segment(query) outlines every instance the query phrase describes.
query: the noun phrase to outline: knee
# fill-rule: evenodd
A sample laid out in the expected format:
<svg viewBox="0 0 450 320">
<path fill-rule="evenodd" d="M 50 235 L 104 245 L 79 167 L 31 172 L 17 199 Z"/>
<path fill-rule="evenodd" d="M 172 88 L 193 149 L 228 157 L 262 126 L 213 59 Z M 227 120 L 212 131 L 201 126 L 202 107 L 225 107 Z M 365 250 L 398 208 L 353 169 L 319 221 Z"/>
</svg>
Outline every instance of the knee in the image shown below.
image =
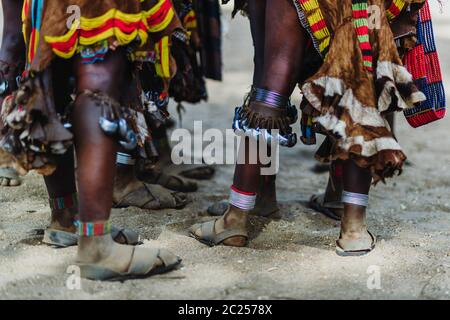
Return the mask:
<svg viewBox="0 0 450 320">
<path fill-rule="evenodd" d="M 84 65 L 80 63 L 76 63 L 75 70 L 77 81 L 77 85 L 78 93 L 87 90 L 94 92 L 98 91 L 102 92 L 118 100 L 120 97 L 120 93 L 124 84 L 127 67 L 126 59 L 119 54 L 113 53 L 108 59 L 103 62 L 99 63 Z"/>
</svg>

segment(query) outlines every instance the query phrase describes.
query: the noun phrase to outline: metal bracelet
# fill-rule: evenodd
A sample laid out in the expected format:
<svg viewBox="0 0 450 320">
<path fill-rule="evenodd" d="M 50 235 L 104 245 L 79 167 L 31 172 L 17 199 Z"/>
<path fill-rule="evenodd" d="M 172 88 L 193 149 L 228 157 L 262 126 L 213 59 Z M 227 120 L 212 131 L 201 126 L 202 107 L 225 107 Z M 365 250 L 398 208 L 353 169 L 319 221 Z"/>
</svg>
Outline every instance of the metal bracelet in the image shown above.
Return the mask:
<svg viewBox="0 0 450 320">
<path fill-rule="evenodd" d="M 369 196 L 366 194 L 355 193 L 344 191 L 343 190 L 342 197 L 342 202 L 344 203 L 367 207 L 369 203 Z"/>
<path fill-rule="evenodd" d="M 270 105 L 274 107 L 285 108 L 289 103 L 289 97 L 287 97 L 276 92 L 267 90 L 266 89 L 258 88 L 253 87 L 251 93 L 250 101 L 252 101 L 264 103 Z"/>
<path fill-rule="evenodd" d="M 125 153 L 117 152 L 117 154 L 116 163 L 120 165 L 128 165 L 133 166 L 136 164 L 136 160 L 130 155 Z"/>
<path fill-rule="evenodd" d="M 99 125 L 106 135 L 111 136 L 117 136 L 119 139 L 119 143 L 124 149 L 129 151 L 135 149 L 137 145 L 137 139 L 136 135 L 133 131 L 128 125 L 125 119 L 121 118 L 117 120 L 110 120 L 102 116 L 99 120 Z"/>
</svg>

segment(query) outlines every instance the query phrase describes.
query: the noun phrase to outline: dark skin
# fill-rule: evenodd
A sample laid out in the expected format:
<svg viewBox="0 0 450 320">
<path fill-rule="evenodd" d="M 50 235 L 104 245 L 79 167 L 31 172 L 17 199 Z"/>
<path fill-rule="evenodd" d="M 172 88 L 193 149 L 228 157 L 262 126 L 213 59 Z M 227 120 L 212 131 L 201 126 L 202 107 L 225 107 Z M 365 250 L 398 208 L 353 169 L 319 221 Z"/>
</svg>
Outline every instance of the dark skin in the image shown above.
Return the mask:
<svg viewBox="0 0 450 320">
<path fill-rule="evenodd" d="M 71 88 L 68 80 L 71 72 L 76 76 L 76 91 L 77 95 L 72 114 L 72 120 L 75 146 L 77 157 L 77 173 L 79 208 L 71 208 L 67 210 L 56 210 L 52 212 L 52 222 L 51 227 L 70 232 L 76 231 L 73 224 L 76 214 L 82 222 L 103 222 L 109 219 L 113 198 L 114 179 L 116 174 L 116 153 L 118 149 L 117 140 L 104 134 L 99 125 L 98 120 L 102 109 L 95 102 L 82 92 L 86 90 L 93 91 L 100 91 L 113 99 L 120 101 L 122 89 L 130 74 L 131 69 L 126 56 L 125 49 L 117 49 L 117 43 L 112 43 L 104 61 L 89 65 L 82 63 L 80 58 L 76 58 L 71 61 L 63 61 L 55 59 L 52 66 L 43 73 L 44 86 L 54 93 L 55 105 L 62 109 L 58 110 L 61 114 L 70 101 Z M 114 242 L 110 234 L 97 237 L 79 237 L 78 262 L 98 263 L 119 272 L 127 271 L 133 252 L 133 246 L 121 245 Z M 66 196 L 76 192 L 74 161 L 74 150 L 70 150 L 62 156 L 55 171 L 52 175 L 45 177 L 45 181 L 50 198 Z M 23 45 L 19 47 L 23 40 L 20 35 L 21 42 L 17 44 L 16 54 L 23 54 L 24 50 Z M 20 23 L 7 32 L 20 34 Z M 12 14 L 15 17 L 20 17 L 20 5 Z M 162 262 L 158 259 L 154 266 L 159 266 Z"/>
<path fill-rule="evenodd" d="M 257 87 L 261 87 L 262 75 L 264 69 L 265 35 L 265 29 L 266 1 L 249 1 L 248 5 L 250 25 L 254 48 L 254 64 L 253 85 Z M 260 176 L 260 180 L 257 192 L 258 196 L 256 207 L 257 210 L 263 210 L 268 207 L 270 211 L 276 208 L 276 189 L 275 185 L 276 175 L 271 175 L 269 176 Z M 255 171 L 260 171 L 260 165 L 242 164 L 237 164 L 235 171 L 235 180 L 239 179 L 241 182 L 246 180 L 245 177 L 247 174 L 253 177 Z M 246 142 L 246 150 L 250 149 L 249 148 L 248 142 Z"/>
<path fill-rule="evenodd" d="M 15 0 L 1 0 L 3 15 L 3 30 L 2 41 L 0 51 L 0 78 L 3 83 L 4 79 L 8 81 L 8 90 L 2 95 L 0 95 L 0 106 L 2 105 L 4 98 L 17 89 L 16 78 L 20 73 L 23 68 L 25 57 L 25 47 L 22 36 L 21 29 L 22 22 L 20 18 L 23 1 Z M 0 177 L 0 184 L 3 186 L 15 186 L 20 184 L 20 180 L 3 177 Z"/>
<path fill-rule="evenodd" d="M 17 89 L 15 82 L 15 78 L 20 72 L 24 64 L 25 56 L 25 47 L 21 31 L 22 21 L 20 20 L 23 1 L 15 0 L 1 0 L 4 20 L 3 27 L 3 35 L 0 53 L 0 60 L 6 62 L 11 68 L 20 67 L 17 69 L 8 71 L 6 75 L 11 87 L 10 91 Z M 0 103 L 2 103 L 4 97 L 0 95 Z M 8 66 L 4 66 L 8 69 Z"/>
<path fill-rule="evenodd" d="M 67 196 L 77 192 L 75 173 L 74 149 L 71 148 L 62 156 L 58 160 L 58 165 L 52 175 L 43 177 L 45 182 L 49 198 L 55 198 Z M 71 69 L 67 62 L 62 60 L 56 59 L 53 63 L 52 73 L 53 79 L 53 91 L 55 102 L 55 106 L 59 109 L 56 111 L 63 115 L 65 107 L 70 103 L 70 96 L 71 90 L 69 82 L 67 80 L 70 75 Z M 68 208 L 60 210 L 56 209 L 52 209 L 50 228 L 70 232 L 75 232 L 76 228 L 74 224 L 74 221 L 78 212 L 78 207 Z"/>
<path fill-rule="evenodd" d="M 115 154 L 118 148 L 116 140 L 105 135 L 99 127 L 98 122 L 101 110 L 91 99 L 84 95 L 79 95 L 76 100 L 73 112 L 73 129 L 74 133 L 78 167 L 77 174 L 79 189 L 78 194 L 80 207 L 61 210 L 53 210 L 51 228 L 73 232 L 75 228 L 73 222 L 78 212 L 80 212 L 79 218 L 83 221 L 95 221 L 108 220 L 112 204 L 112 192 L 116 168 L 115 159 Z M 78 95 L 86 90 L 103 92 L 119 101 L 122 82 L 117 80 L 124 79 L 124 74 L 127 62 L 124 53 L 111 54 L 111 57 L 104 62 L 91 65 L 82 64 L 79 59 L 74 59 L 73 68 L 77 80 L 76 85 Z M 63 197 L 77 192 L 75 179 L 74 158 L 73 150 L 69 150 L 66 154 L 59 159 L 58 166 L 53 174 L 44 178 L 50 198 Z M 57 106 L 65 106 L 69 91 L 68 84 L 68 74 L 58 71 L 53 82 L 55 86 L 55 101 Z M 69 70 L 67 61 L 56 61 L 54 67 L 53 70 Z"/>
<path fill-rule="evenodd" d="M 250 0 L 249 4 L 251 25 L 255 48 L 255 66 L 254 83 L 260 87 L 277 92 L 289 97 L 295 87 L 301 71 L 301 61 L 303 56 L 306 38 L 304 31 L 298 22 L 297 14 L 290 0 Z M 236 165 L 233 183 L 238 189 L 250 192 L 257 193 L 260 187 L 260 176 L 261 164 L 248 164 L 250 150 L 247 142 L 245 149 L 247 164 Z M 246 213 L 232 205 L 230 209 L 216 224 L 216 232 L 220 232 L 226 228 L 245 227 L 247 218 Z M 224 245 L 243 246 L 246 242 L 243 237 L 235 237 L 225 240 Z M 268 182 L 273 181 L 274 177 L 270 177 L 262 180 Z M 262 34 L 260 27 L 263 20 L 265 26 Z M 292 30 L 288 33 L 281 30 Z M 201 236 L 200 229 L 196 234 Z M 261 48 L 264 48 L 261 56 Z M 278 18 L 283 15 L 283 19 Z"/>
<path fill-rule="evenodd" d="M 80 215 L 81 221 L 87 221 L 108 220 L 112 204 L 112 198 L 116 166 L 115 157 L 118 147 L 117 142 L 114 138 L 106 136 L 98 125 L 98 120 L 101 115 L 101 109 L 89 98 L 85 95 L 79 95 L 75 102 L 73 121 L 78 168 L 77 173 L 79 189 Z M 121 88 L 123 84 L 121 80 L 125 78 L 127 62 L 125 54 L 122 50 L 117 50 L 101 63 L 91 64 L 82 64 L 80 58 L 74 61 L 77 93 L 80 94 L 86 90 L 103 92 L 115 100 L 120 100 Z"/>
<path fill-rule="evenodd" d="M 343 165 L 342 161 L 338 160 L 333 162 L 329 169 L 329 178 L 327 186 L 325 193 L 324 202 L 340 202 L 344 185 L 343 184 L 343 177 L 336 174 L 335 169 L 336 165 Z M 387 114 L 386 119 L 395 137 L 395 115 L 396 114 L 392 113 L 388 115 Z M 341 216 L 343 213 L 338 210 L 334 210 L 334 212 L 337 216 Z"/>
<path fill-rule="evenodd" d="M 17 89 L 16 84 L 15 77 L 20 74 L 24 64 L 25 56 L 25 47 L 21 30 L 22 23 L 20 17 L 23 2 L 14 0 L 2 0 L 2 7 L 5 20 L 2 47 L 0 51 L 0 59 L 6 62 L 13 61 L 21 68 L 17 70 L 12 70 L 7 74 L 10 87 L 10 91 Z M 64 155 L 59 158 L 57 167 L 53 174 L 44 178 L 49 197 L 54 198 L 67 196 L 77 192 L 74 165 L 74 153 L 72 148 Z M 52 64 L 52 89 L 58 113 L 63 114 L 65 108 L 71 101 L 70 96 L 72 89 L 68 80 L 72 72 L 70 62 L 56 58 Z M 78 79 L 82 81 L 79 86 L 78 90 L 88 87 L 100 89 L 107 89 L 117 97 L 121 83 L 112 85 L 107 75 L 111 66 L 103 66 L 103 73 L 97 70 L 92 70 L 79 62 L 75 62 L 74 70 L 78 70 L 79 75 Z M 52 210 L 50 229 L 60 230 L 73 233 L 77 230 L 73 223 L 78 213 L 78 207 L 59 210 Z M 99 126 L 97 121 L 91 121 L 91 125 Z M 106 212 L 108 206 L 105 207 L 97 211 Z M 116 50 L 115 44 L 112 44 L 111 50 Z M 100 108 L 89 108 L 94 112 Z M 0 96 L 0 103 L 2 103 L 4 96 Z M 89 73 L 95 73 L 99 73 L 93 77 Z M 96 115 L 89 114 L 90 119 Z M 115 172 L 115 167 L 112 171 L 108 168 L 109 172 Z M 104 205 L 109 201 L 105 198 Z M 117 72 L 113 68 L 112 72 Z M 87 175 L 92 175 L 88 171 Z M 101 192 L 102 196 L 106 192 Z M 114 65 L 113 61 L 110 65 Z M 99 144 L 103 144 L 100 140 Z"/>
<path fill-rule="evenodd" d="M 98 123 L 101 112 L 101 108 L 88 96 L 81 94 L 86 90 L 102 92 L 115 100 L 120 101 L 121 93 L 130 70 L 124 49 L 119 49 L 108 52 L 104 61 L 88 65 L 82 64 L 79 58 L 74 60 L 74 68 L 76 79 L 76 87 L 78 95 L 76 99 L 73 114 L 73 121 L 77 162 L 77 173 L 79 204 L 79 217 L 82 222 L 101 222 L 109 219 L 113 200 L 114 181 L 116 173 L 116 153 L 118 149 L 117 140 L 104 134 Z M 133 246 L 118 244 L 112 241 L 111 237 L 107 235 L 98 237 L 80 237 L 79 242 L 77 260 L 82 263 L 96 263 L 120 272 L 124 272 L 128 269 L 133 253 Z M 161 264 L 159 258 L 155 267 Z"/>
<path fill-rule="evenodd" d="M 262 88 L 280 93 L 289 97 L 297 84 L 301 70 L 302 61 L 307 38 L 303 29 L 300 25 L 296 11 L 291 1 L 287 0 L 266 0 L 264 51 L 263 69 L 259 84 Z M 346 205 L 342 226 L 341 239 L 357 239 L 362 236 L 365 231 L 365 208 L 352 205 Z M 353 161 L 349 160 L 344 162 L 344 176 L 346 176 L 344 187 L 347 191 L 367 194 L 371 183 L 371 177 L 370 172 L 355 165 Z M 236 165 L 233 184 L 239 189 L 248 192 L 257 192 L 259 187 L 259 179 L 261 166 L 257 164 Z M 215 228 L 217 233 L 229 228 L 246 228 L 247 213 L 231 205 L 230 210 L 221 218 L 217 222 Z M 242 237 L 233 237 L 224 241 L 224 245 L 241 246 L 246 245 L 246 239 Z M 255 15 L 254 9 L 261 4 L 262 0 L 249 0 L 250 22 Z M 258 37 L 254 36 L 255 48 L 257 48 Z M 201 230 L 196 230 L 196 235 L 201 237 Z M 248 160 L 249 149 L 246 145 L 246 155 Z M 280 15 L 284 19 L 279 19 Z"/>
</svg>

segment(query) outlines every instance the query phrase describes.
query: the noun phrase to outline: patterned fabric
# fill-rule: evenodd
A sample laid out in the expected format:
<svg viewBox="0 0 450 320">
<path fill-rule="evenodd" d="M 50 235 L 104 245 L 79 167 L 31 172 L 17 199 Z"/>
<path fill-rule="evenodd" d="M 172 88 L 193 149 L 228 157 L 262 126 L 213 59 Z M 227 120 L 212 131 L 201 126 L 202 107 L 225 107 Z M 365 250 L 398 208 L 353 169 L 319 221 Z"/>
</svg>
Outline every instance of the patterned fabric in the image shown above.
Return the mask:
<svg viewBox="0 0 450 320">
<path fill-rule="evenodd" d="M 430 11 L 428 1 L 420 11 L 417 27 L 417 46 L 405 55 L 404 60 L 406 68 L 410 71 L 417 86 L 426 95 L 427 99 L 418 106 L 404 111 L 405 116 L 410 125 L 414 127 L 418 127 L 440 119 L 444 117 L 446 112 L 446 100 L 439 60 L 436 50 Z"/>
<path fill-rule="evenodd" d="M 373 62 L 372 49 L 371 44 L 369 40 L 369 26 L 368 17 L 369 19 L 367 0 L 353 0 L 352 8 L 352 12 L 354 27 L 358 38 L 359 44 L 363 57 L 363 63 L 365 67 L 369 72 L 373 71 Z"/>
<path fill-rule="evenodd" d="M 105 40 L 110 44 L 116 42 L 120 46 L 133 45 L 137 51 L 145 47 L 149 50 L 154 50 L 154 44 L 169 35 L 164 30 L 173 30 L 175 25 L 181 28 L 181 24 L 176 15 L 170 0 L 158 0 L 155 5 L 153 1 L 129 0 L 124 1 L 112 0 L 105 0 L 93 3 L 89 0 L 25 0 L 23 9 L 24 33 L 28 51 L 28 68 L 37 71 L 42 71 L 48 66 L 54 55 L 67 59 L 81 51 L 91 51 L 86 55 L 86 62 L 101 58 L 107 48 L 103 44 Z M 68 9 L 75 6 L 79 9 L 73 12 L 79 12 L 81 17 L 74 16 L 75 13 L 67 13 Z M 168 68 L 166 60 L 163 68 Z"/>
<path fill-rule="evenodd" d="M 319 0 L 294 0 L 294 4 L 296 5 L 300 20 L 303 26 L 310 34 L 316 49 L 321 55 L 323 57 L 325 56 L 330 44 L 331 36 L 330 32 L 323 14 L 322 9 L 319 5 Z"/>
<path fill-rule="evenodd" d="M 137 58 L 152 60 L 153 73 L 157 74 L 166 95 L 168 91 L 168 82 L 176 66 L 170 55 L 170 37 L 176 31 L 185 32 L 170 0 L 104 0 L 100 1 L 84 0 L 25 0 L 22 13 L 24 34 L 27 50 L 27 65 L 21 85 L 4 104 L 0 116 L 2 130 L 0 138 L 0 166 L 13 167 L 22 174 L 32 170 L 44 175 L 49 175 L 53 173 L 60 158 L 73 144 L 73 135 L 70 131 L 69 105 L 55 105 L 53 93 L 53 83 L 65 83 L 71 72 L 65 61 L 75 55 L 81 57 L 83 63 L 94 63 L 103 59 L 112 44 L 124 47 L 130 59 Z M 105 103 L 108 99 L 89 97 L 99 103 L 100 108 L 115 109 L 113 113 L 104 112 L 114 117 L 111 121 L 125 120 L 127 124 L 126 137 L 118 142 L 131 150 L 136 143 L 136 136 L 139 156 L 153 158 L 154 152 L 149 145 L 150 136 L 143 113 L 145 100 L 140 90 L 137 74 L 129 67 L 126 77 L 130 77 L 122 87 L 122 97 L 114 103 Z M 69 97 L 72 92 L 72 88 L 62 86 L 59 90 L 58 95 Z M 70 13 L 69 7 L 79 8 Z M 80 15 L 77 20 L 77 10 Z M 64 59 L 53 59 L 59 57 Z M 73 19 L 73 23 L 68 24 Z"/>
<path fill-rule="evenodd" d="M 393 0 L 390 6 L 387 8 L 386 13 L 387 16 L 390 21 L 391 21 L 398 17 L 400 14 L 405 8 L 407 4 L 406 5 L 406 1 L 402 0 Z"/>
</svg>

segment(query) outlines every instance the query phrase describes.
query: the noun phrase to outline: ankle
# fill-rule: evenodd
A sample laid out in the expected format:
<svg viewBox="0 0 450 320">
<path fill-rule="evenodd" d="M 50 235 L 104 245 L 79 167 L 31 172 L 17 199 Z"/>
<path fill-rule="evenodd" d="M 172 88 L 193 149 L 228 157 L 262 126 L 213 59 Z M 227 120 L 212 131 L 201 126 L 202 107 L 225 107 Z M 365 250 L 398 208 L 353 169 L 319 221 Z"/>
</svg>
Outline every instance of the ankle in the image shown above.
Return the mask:
<svg viewBox="0 0 450 320">
<path fill-rule="evenodd" d="M 231 205 L 229 211 L 225 214 L 223 218 L 225 227 L 233 226 L 237 225 L 241 225 L 241 226 L 246 224 L 249 211 L 246 211 L 238 208 Z"/>
<path fill-rule="evenodd" d="M 79 239 L 78 244 L 78 260 L 81 261 L 95 262 L 103 260 L 111 254 L 114 244 L 110 231 L 111 227 L 109 220 L 105 221 L 87 222 L 77 221 Z"/>
<path fill-rule="evenodd" d="M 76 232 L 75 220 L 78 213 L 78 196 L 76 192 L 64 196 L 49 198 L 49 204 L 51 211 L 51 215 L 50 228 L 64 231 L 73 233 Z"/>
<path fill-rule="evenodd" d="M 76 227 L 75 222 L 78 209 L 72 208 L 67 208 L 65 209 L 53 209 L 51 213 L 51 217 L 50 228 L 53 229 L 60 230 L 72 233 L 76 233 Z"/>
<path fill-rule="evenodd" d="M 85 263 L 96 263 L 105 259 L 110 256 L 113 250 L 114 242 L 112 238 L 110 233 L 96 236 L 80 236 L 79 239 L 78 244 L 77 261 Z"/>
</svg>

